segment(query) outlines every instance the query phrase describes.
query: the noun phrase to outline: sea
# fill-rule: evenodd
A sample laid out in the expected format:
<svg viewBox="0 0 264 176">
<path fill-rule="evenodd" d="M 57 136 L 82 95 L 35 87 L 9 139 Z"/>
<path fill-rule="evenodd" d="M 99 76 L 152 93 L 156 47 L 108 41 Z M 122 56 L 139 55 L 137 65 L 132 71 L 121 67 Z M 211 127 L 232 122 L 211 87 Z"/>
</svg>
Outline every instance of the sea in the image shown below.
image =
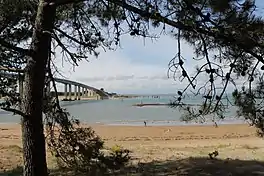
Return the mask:
<svg viewBox="0 0 264 176">
<path fill-rule="evenodd" d="M 237 124 L 246 123 L 241 117 L 237 117 L 236 110 L 237 112 L 237 108 L 233 106 L 228 106 L 225 115 L 225 119 L 218 119 L 213 115 L 208 116 L 204 121 L 198 121 L 184 122 L 180 119 L 184 112 L 177 108 L 172 108 L 168 106 L 143 106 L 145 107 L 133 106 L 133 105 L 141 103 L 168 103 L 171 101 L 175 100 L 175 97 L 170 95 L 164 96 L 158 96 L 158 98 L 153 98 L 152 96 L 148 96 L 133 98 L 116 99 L 100 100 L 85 100 L 66 102 L 61 102 L 61 106 L 67 110 L 71 115 L 73 117 L 78 119 L 82 122 L 90 124 L 115 125 L 119 125 L 140 126 L 144 125 L 144 121 L 150 126 L 164 126 L 187 125 L 205 125 L 214 124 L 213 120 L 220 124 Z M 20 117 L 9 112 L 4 111 L 0 109 L 0 123 L 20 123 Z M 195 104 L 201 104 L 201 97 L 190 97 L 186 99 L 186 103 Z"/>
</svg>

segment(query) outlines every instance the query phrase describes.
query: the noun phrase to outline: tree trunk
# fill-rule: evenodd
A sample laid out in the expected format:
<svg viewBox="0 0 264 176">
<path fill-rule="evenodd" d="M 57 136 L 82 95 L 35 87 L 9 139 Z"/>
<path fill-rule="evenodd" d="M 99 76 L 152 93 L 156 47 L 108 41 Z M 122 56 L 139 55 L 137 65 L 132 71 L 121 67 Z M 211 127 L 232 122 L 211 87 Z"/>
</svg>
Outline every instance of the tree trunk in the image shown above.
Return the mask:
<svg viewBox="0 0 264 176">
<path fill-rule="evenodd" d="M 49 3 L 52 0 L 39 0 L 38 9 L 32 38 L 31 49 L 33 53 L 33 57 L 28 57 L 27 64 L 25 70 L 25 84 L 21 107 L 21 109 L 26 115 L 26 117 L 22 117 L 22 140 L 23 146 L 24 168 L 24 176 L 47 176 L 48 174 L 47 169 L 45 140 L 43 124 L 43 117 L 42 113 L 43 107 L 43 95 L 45 76 L 47 63 L 51 41 L 51 33 L 54 22 L 56 11 L 55 7 L 50 6 Z"/>
</svg>

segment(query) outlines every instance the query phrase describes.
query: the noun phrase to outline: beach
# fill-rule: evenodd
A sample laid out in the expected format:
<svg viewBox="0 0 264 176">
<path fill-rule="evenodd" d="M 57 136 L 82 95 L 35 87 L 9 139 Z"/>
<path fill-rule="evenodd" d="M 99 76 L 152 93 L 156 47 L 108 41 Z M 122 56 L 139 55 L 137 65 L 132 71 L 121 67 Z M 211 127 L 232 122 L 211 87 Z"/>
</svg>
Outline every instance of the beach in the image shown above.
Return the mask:
<svg viewBox="0 0 264 176">
<path fill-rule="evenodd" d="M 256 129 L 245 124 L 235 125 L 231 125 L 221 125 L 217 128 L 213 126 L 154 126 L 146 126 L 117 126 L 95 125 L 91 125 L 97 134 L 105 141 L 105 145 L 108 147 L 115 145 L 120 145 L 125 148 L 130 150 L 132 155 L 133 163 L 139 163 L 148 169 L 151 168 L 150 163 L 156 162 L 160 163 L 164 163 L 169 161 L 179 163 L 188 161 L 188 163 L 195 162 L 197 167 L 197 162 L 204 164 L 204 160 L 209 161 L 208 153 L 218 150 L 219 154 L 217 158 L 222 160 L 214 162 L 224 162 L 231 159 L 243 165 L 244 162 L 251 162 L 252 166 L 251 168 L 256 165 L 256 161 L 260 166 L 264 158 L 264 140 L 256 136 Z M 9 170 L 16 166 L 20 166 L 22 163 L 21 138 L 20 126 L 17 124 L 2 124 L 0 127 L 0 171 Z M 54 167 L 54 160 L 49 153 L 48 156 L 48 163 L 50 168 Z M 176 175 L 180 175 L 179 167 Z M 245 168 L 250 169 L 248 163 Z M 217 167 L 223 166 L 218 163 Z M 178 167 L 176 163 L 173 167 Z M 154 176 L 157 171 L 153 171 Z M 165 167 L 169 167 L 168 163 Z M 263 167 L 263 174 L 264 172 L 264 165 Z M 166 175 L 165 171 L 162 172 Z M 151 173 L 152 171 L 147 171 Z"/>
</svg>

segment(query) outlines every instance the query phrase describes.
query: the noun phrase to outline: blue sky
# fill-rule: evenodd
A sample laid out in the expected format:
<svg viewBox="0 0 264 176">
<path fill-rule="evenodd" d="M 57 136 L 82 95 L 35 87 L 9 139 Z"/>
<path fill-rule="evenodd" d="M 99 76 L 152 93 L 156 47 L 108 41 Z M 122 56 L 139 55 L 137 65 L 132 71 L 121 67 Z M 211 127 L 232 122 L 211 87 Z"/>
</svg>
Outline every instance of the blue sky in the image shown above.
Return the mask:
<svg viewBox="0 0 264 176">
<path fill-rule="evenodd" d="M 259 15 L 263 16 L 264 8 L 264 1 L 262 0 L 255 0 L 256 5 L 257 7 L 257 11 L 258 15 Z"/>
<path fill-rule="evenodd" d="M 169 61 L 174 57 L 177 52 L 177 41 L 170 36 L 162 36 L 154 42 L 149 39 L 145 39 L 145 43 L 142 38 L 134 38 L 130 36 L 123 36 L 121 39 L 121 47 L 115 51 L 102 51 L 97 59 L 94 57 L 89 57 L 89 62 L 85 61 L 80 62 L 79 67 L 76 67 L 74 71 L 69 63 L 62 64 L 60 61 L 57 61 L 57 65 L 64 76 L 68 79 L 74 80 L 98 88 L 104 87 L 106 91 L 122 93 L 139 93 L 143 94 L 166 93 L 174 93 L 179 89 L 183 88 L 186 84 L 186 82 L 181 83 L 172 79 L 167 77 L 168 65 Z M 187 61 L 193 57 L 193 49 L 184 42 L 182 45 L 182 52 Z M 256 1 L 258 8 L 258 14 L 262 14 L 264 6 L 264 0 L 258 0 Z M 186 63 L 186 68 L 192 72 L 194 69 L 195 63 Z M 61 89 L 62 85 L 59 85 L 59 89 Z"/>
</svg>

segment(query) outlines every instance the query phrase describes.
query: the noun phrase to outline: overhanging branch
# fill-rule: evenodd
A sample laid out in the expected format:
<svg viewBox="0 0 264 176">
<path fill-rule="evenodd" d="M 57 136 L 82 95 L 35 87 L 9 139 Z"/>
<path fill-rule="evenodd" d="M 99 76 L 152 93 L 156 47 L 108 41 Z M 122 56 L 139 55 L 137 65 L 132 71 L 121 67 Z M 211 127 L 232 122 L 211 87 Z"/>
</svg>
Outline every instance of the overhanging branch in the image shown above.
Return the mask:
<svg viewBox="0 0 264 176">
<path fill-rule="evenodd" d="M 56 1 L 50 4 L 51 5 L 60 6 L 69 4 L 82 2 L 86 0 L 56 0 Z"/>
<path fill-rule="evenodd" d="M 73 53 L 70 52 L 67 48 L 60 40 L 56 34 L 54 33 L 53 37 L 61 48 L 62 48 L 62 50 L 66 52 L 70 57 L 75 65 L 78 66 L 77 60 Z"/>
<path fill-rule="evenodd" d="M 12 50 L 24 55 L 31 56 L 32 56 L 32 51 L 30 50 L 19 47 L 16 46 L 3 40 L 4 39 L 0 39 L 0 45 L 4 47 Z"/>
<path fill-rule="evenodd" d="M 12 108 L 2 107 L 1 109 L 5 111 L 8 111 L 14 113 L 16 116 L 16 114 L 21 116 L 25 118 L 29 117 L 24 113 L 21 111 L 17 109 Z"/>
<path fill-rule="evenodd" d="M 226 35 L 222 33 L 206 30 L 197 27 L 195 28 L 192 26 L 188 26 L 178 21 L 174 21 L 167 18 L 158 14 L 158 13 L 154 15 L 144 10 L 142 10 L 127 3 L 123 0 L 106 0 L 113 3 L 126 9 L 143 17 L 144 17 L 162 22 L 168 25 L 179 29 L 182 30 L 199 33 L 215 38 L 221 39 L 227 43 L 231 43 L 235 44 L 246 52 L 250 54 L 264 64 L 264 60 L 263 57 L 257 54 L 253 51 L 248 49 L 248 47 L 244 44 L 238 41 L 233 37 L 229 35 Z M 77 3 L 87 1 L 85 0 L 56 0 L 54 4 L 58 6 L 60 5 L 64 5 L 72 3 Z M 79 43 L 80 42 L 75 40 L 75 42 Z"/>
<path fill-rule="evenodd" d="M 93 46 L 91 44 L 80 41 L 77 39 L 67 34 L 67 33 L 56 27 L 54 27 L 54 29 L 70 40 L 80 45 L 82 45 L 89 48 L 93 48 Z"/>
<path fill-rule="evenodd" d="M 132 6 L 128 4 L 124 1 L 116 0 L 108 0 L 118 5 L 123 7 L 128 10 L 138 14 L 142 16 L 142 17 L 146 17 L 151 19 L 160 21 L 170 26 L 177 28 L 181 30 L 184 30 L 192 32 L 198 32 L 202 34 L 210 36 L 215 38 L 219 38 L 227 42 L 230 42 L 237 45 L 237 46 L 241 48 L 246 52 L 250 54 L 264 64 L 264 60 L 263 57 L 248 49 L 248 47 L 242 43 L 241 43 L 231 36 L 229 36 L 219 33 L 215 34 L 217 33 L 211 31 L 205 30 L 201 28 L 194 28 L 190 26 L 187 26 L 182 23 L 178 21 L 179 22 L 174 21 L 162 16 L 159 14 L 153 15 L 150 13 L 140 9 Z"/>
<path fill-rule="evenodd" d="M 24 73 L 24 70 L 21 69 L 9 68 L 1 66 L 0 67 L 0 71 L 5 71 L 19 73 Z"/>
</svg>

